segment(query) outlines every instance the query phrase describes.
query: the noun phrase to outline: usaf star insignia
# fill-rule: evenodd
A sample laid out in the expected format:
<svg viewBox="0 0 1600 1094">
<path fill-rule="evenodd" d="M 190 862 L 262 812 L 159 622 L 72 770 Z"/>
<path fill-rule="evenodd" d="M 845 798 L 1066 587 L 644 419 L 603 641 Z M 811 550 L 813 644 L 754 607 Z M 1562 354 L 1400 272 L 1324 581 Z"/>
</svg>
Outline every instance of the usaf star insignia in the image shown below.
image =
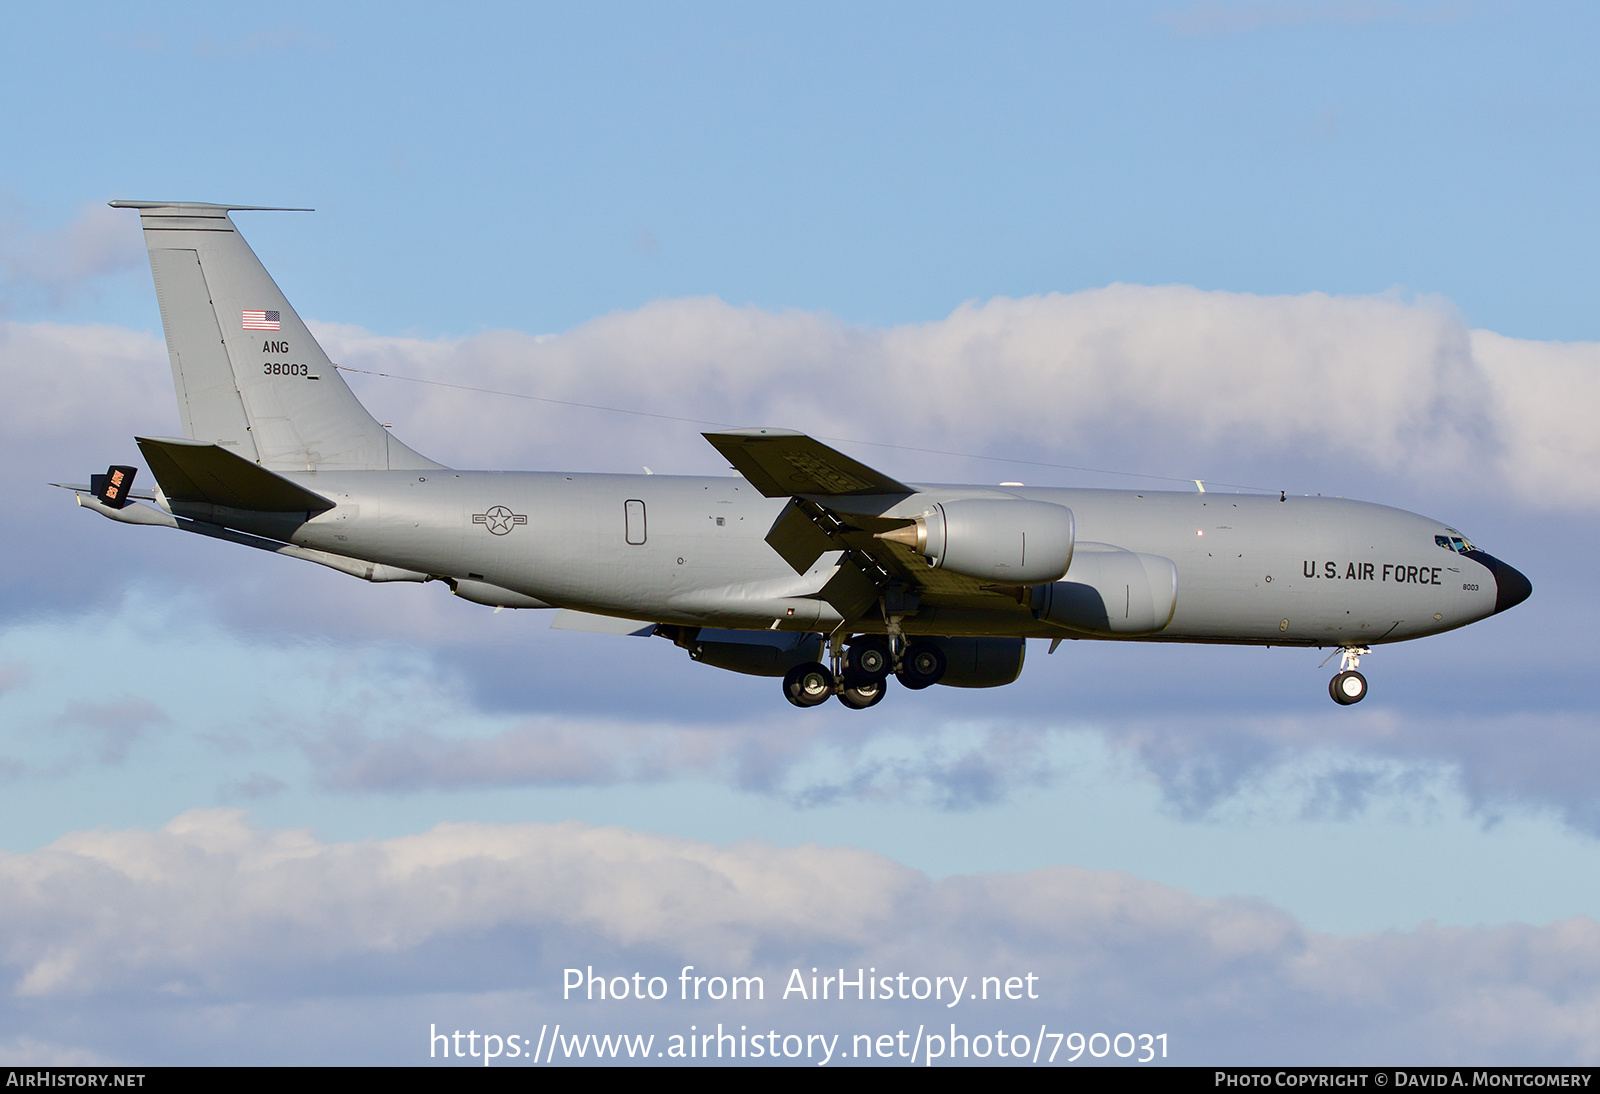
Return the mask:
<svg viewBox="0 0 1600 1094">
<path fill-rule="evenodd" d="M 528 516 L 521 514 L 515 514 L 505 506 L 497 505 L 482 513 L 474 514 L 472 518 L 474 524 L 485 525 L 490 533 L 496 535 L 507 535 L 514 526 L 527 524 Z"/>
</svg>

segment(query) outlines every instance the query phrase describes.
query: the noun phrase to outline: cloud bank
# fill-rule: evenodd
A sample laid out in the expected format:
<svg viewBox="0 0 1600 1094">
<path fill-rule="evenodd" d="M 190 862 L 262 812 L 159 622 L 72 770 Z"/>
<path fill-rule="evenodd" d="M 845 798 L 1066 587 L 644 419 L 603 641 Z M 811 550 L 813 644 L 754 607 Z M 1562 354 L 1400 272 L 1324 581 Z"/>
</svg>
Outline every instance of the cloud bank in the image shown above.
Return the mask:
<svg viewBox="0 0 1600 1094">
<path fill-rule="evenodd" d="M 1306 931 L 1284 913 L 1252 900 L 1207 900 L 1116 872 L 1068 868 L 930 880 L 883 857 L 846 847 L 719 845 L 587 825 L 442 825 L 413 837 L 327 844 L 303 831 L 254 829 L 238 811 L 187 812 L 157 831 L 77 831 L 34 853 L 0 855 L 0 968 L 8 984 L 7 1023 L 21 1037 L 71 1050 L 69 1014 L 110 1002 L 149 1004 L 136 1049 L 112 1033 L 89 1047 L 106 1057 L 157 1061 L 184 1039 L 184 1023 L 218 1029 L 217 1012 L 231 1011 L 234 1030 L 213 1042 L 215 1054 L 249 1053 L 253 1019 L 260 1013 L 382 993 L 397 1003 L 373 1030 L 349 1007 L 334 1034 L 378 1062 L 411 1063 L 426 1058 L 426 1025 L 472 1008 L 510 1030 L 561 1020 L 570 1029 L 684 1030 L 688 1023 L 740 1022 L 845 1032 L 911 1024 L 1165 1030 L 1175 1063 L 1257 1060 L 1591 1062 L 1600 1051 L 1600 926 L 1585 917 L 1541 927 L 1436 929 L 1341 937 Z M 933 975 L 1035 975 L 1036 1000 L 811 1004 L 781 995 L 792 969 L 816 965 Z M 592 966 L 610 973 L 660 975 L 675 985 L 682 965 L 721 975 L 761 975 L 766 986 L 762 1002 L 604 1005 L 560 999 L 564 968 Z M 314 1057 L 325 1045 L 309 1038 L 297 1058 Z"/>
<path fill-rule="evenodd" d="M 859 441 L 1077 463 L 1173 475 L 1290 473 L 1315 486 L 1309 467 L 1350 463 L 1439 490 L 1477 487 L 1542 509 L 1590 510 L 1600 502 L 1600 444 L 1580 409 L 1600 401 L 1600 345 L 1536 343 L 1467 329 L 1445 301 L 1312 295 L 1269 297 L 1188 288 L 1115 285 L 1099 290 L 968 304 L 941 320 L 880 330 L 853 328 L 821 315 L 734 307 L 713 298 L 666 301 L 598 319 L 554 338 L 499 332 L 438 342 L 384 337 L 347 327 L 318 328 L 335 361 L 367 370 L 724 423 L 781 425 Z M 696 466 L 717 466 L 687 423 L 619 419 L 565 406 L 494 398 L 436 387 L 376 386 L 363 386 L 416 445 L 458 465 L 522 466 L 526 461 L 660 450 Z M 915 478 L 925 454 L 866 449 L 861 456 Z"/>
<path fill-rule="evenodd" d="M 1267 297 L 1190 288 L 1115 285 L 1099 290 L 968 304 L 941 320 L 877 330 L 849 326 L 823 315 L 736 307 L 712 298 L 664 301 L 597 319 L 555 337 L 504 331 L 434 341 L 377 335 L 349 326 L 317 325 L 331 357 L 345 366 L 457 385 L 640 411 L 672 419 L 611 415 L 559 403 L 499 398 L 456 388 L 352 378 L 376 411 L 414 444 L 458 466 L 638 468 L 623 462 L 653 455 L 694 471 L 721 467 L 695 424 L 772 424 L 857 440 L 861 456 L 913 477 L 949 464 L 926 453 L 871 449 L 870 443 L 1047 460 L 1169 475 L 1177 482 L 1218 473 L 1288 473 L 1317 487 L 1311 468 L 1347 465 L 1439 489 L 1485 489 L 1543 510 L 1590 511 L 1600 502 L 1600 443 L 1584 412 L 1600 400 L 1600 345 L 1539 343 L 1466 328 L 1445 301 L 1312 295 Z M 0 365 L 15 382 L 0 423 L 12 444 L 82 447 L 85 438 L 138 420 L 146 431 L 175 418 L 162 345 L 145 334 L 104 327 L 0 323 Z M 1348 476 L 1323 470 L 1331 486 Z M 1074 476 L 1041 471 L 1054 482 Z"/>
</svg>

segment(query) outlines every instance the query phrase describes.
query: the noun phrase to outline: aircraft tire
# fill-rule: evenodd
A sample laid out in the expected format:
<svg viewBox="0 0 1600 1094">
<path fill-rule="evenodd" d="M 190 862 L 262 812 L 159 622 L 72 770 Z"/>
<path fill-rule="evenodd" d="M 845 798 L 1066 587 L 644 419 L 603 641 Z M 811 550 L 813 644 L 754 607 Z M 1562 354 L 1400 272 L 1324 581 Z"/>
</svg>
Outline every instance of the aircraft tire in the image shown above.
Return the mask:
<svg viewBox="0 0 1600 1094">
<path fill-rule="evenodd" d="M 839 702 L 852 709 L 866 709 L 882 701 L 888 689 L 885 677 L 872 682 L 847 686 L 838 693 Z"/>
<path fill-rule="evenodd" d="M 1354 670 L 1340 673 L 1331 680 L 1329 688 L 1332 699 L 1341 705 L 1351 705 L 1359 702 L 1366 696 L 1368 689 L 1367 681 L 1360 672 Z"/>
<path fill-rule="evenodd" d="M 834 692 L 835 681 L 831 671 L 820 663 L 813 662 L 799 665 L 789 670 L 783 681 L 784 694 L 793 705 L 803 708 L 814 707 L 826 701 Z"/>
<path fill-rule="evenodd" d="M 885 643 L 870 639 L 858 642 L 844 652 L 844 680 L 847 687 L 863 687 L 876 684 L 881 685 L 891 670 L 890 653 Z"/>
<path fill-rule="evenodd" d="M 902 686 L 912 690 L 921 690 L 939 682 L 946 670 L 947 660 L 943 650 L 931 642 L 913 642 L 903 655 L 898 677 Z"/>
</svg>

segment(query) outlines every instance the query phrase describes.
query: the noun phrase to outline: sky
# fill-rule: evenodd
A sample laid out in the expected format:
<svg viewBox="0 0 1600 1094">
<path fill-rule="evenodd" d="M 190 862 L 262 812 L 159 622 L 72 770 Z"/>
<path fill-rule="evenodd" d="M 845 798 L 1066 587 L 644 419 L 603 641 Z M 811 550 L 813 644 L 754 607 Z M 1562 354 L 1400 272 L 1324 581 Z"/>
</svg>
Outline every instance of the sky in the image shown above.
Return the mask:
<svg viewBox="0 0 1600 1094">
<path fill-rule="evenodd" d="M 3 1063 L 497 1064 L 592 1062 L 601 1036 L 654 1036 L 648 1062 L 720 1025 L 779 1051 L 740 1063 L 889 1064 L 958 1062 L 1092 1064 L 1600 1062 L 1600 716 L 1588 624 L 1600 606 L 1600 433 L 1594 41 L 1600 18 L 1587 4 L 1205 1 L 1137 4 L 370 6 L 53 5 L 10 12 L 0 47 L 0 498 L 0 1034 Z M 702 422 L 803 429 L 902 480 L 1158 489 L 1251 489 L 1357 497 L 1441 518 L 1531 577 L 1534 597 L 1506 615 L 1362 659 L 1372 695 L 1351 709 L 1328 702 L 1326 651 L 1031 642 L 1022 679 L 1005 689 L 898 689 L 871 711 L 791 709 L 773 682 L 701 667 L 663 640 L 549 630 L 547 611 L 490 611 L 431 585 L 373 586 L 320 567 L 99 518 L 49 486 L 139 458 L 131 437 L 180 433 L 144 244 L 120 197 L 316 208 L 234 218 L 366 405 L 412 447 L 453 467 L 715 474 L 727 469 L 698 434 Z M 664 983 L 665 999 L 593 999 L 566 987 L 576 970 Z M 811 999 L 811 975 L 899 979 L 892 999 Z M 681 998 L 695 978 L 760 977 L 763 999 Z M 475 1054 L 443 1056 L 432 1034 L 460 1030 Z"/>
</svg>

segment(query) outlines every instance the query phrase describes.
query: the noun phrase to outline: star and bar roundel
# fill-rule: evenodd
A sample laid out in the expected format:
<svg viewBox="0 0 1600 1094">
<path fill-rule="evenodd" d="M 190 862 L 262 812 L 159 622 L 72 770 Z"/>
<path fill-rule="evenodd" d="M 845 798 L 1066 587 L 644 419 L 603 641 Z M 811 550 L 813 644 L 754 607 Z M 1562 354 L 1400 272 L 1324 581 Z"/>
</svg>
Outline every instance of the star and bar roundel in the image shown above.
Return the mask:
<svg viewBox="0 0 1600 1094">
<path fill-rule="evenodd" d="M 528 524 L 528 517 L 523 514 L 516 514 L 503 505 L 497 505 L 490 508 L 485 512 L 472 515 L 472 522 L 477 525 L 484 525 L 492 535 L 507 535 L 515 526 Z"/>
</svg>

